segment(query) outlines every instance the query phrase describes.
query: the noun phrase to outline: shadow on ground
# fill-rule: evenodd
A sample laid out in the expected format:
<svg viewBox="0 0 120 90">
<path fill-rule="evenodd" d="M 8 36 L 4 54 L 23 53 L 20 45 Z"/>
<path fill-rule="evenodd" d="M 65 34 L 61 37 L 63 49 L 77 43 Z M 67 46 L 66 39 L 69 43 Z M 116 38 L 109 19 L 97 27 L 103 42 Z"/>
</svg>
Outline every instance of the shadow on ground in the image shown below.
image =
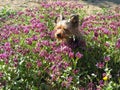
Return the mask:
<svg viewBox="0 0 120 90">
<path fill-rule="evenodd" d="M 83 0 L 83 2 L 86 2 L 84 3 L 95 5 L 100 7 L 100 8 L 104 7 L 108 7 L 107 8 L 115 6 L 120 5 L 120 0 Z"/>
</svg>

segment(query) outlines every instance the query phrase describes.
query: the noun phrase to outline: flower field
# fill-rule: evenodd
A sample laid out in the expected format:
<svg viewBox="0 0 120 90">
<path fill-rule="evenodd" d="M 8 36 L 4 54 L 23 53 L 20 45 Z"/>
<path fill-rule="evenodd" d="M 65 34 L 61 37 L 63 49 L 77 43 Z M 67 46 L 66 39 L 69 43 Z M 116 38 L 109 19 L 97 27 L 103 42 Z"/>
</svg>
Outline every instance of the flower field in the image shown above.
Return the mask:
<svg viewBox="0 0 120 90">
<path fill-rule="evenodd" d="M 0 12 L 0 89 L 5 90 L 120 90 L 120 12 L 120 8 L 116 8 L 115 11 L 103 8 L 100 12 L 94 12 L 97 14 L 90 15 L 88 16 L 83 9 L 85 7 L 82 4 L 73 2 L 67 2 L 58 1 L 54 2 L 47 3 L 43 2 L 40 3 L 40 7 L 36 7 L 31 9 L 26 9 L 23 11 L 15 11 L 8 8 L 3 8 Z M 80 31 L 83 35 L 85 39 L 86 43 L 81 43 L 75 48 L 75 44 L 71 44 L 71 46 L 67 45 L 64 43 L 59 43 L 55 40 L 54 35 L 54 20 L 62 12 L 66 18 L 69 18 L 71 13 L 72 14 L 74 13 L 79 15 L 80 21 Z M 81 44 L 83 44 L 86 46 L 81 48 Z"/>
</svg>

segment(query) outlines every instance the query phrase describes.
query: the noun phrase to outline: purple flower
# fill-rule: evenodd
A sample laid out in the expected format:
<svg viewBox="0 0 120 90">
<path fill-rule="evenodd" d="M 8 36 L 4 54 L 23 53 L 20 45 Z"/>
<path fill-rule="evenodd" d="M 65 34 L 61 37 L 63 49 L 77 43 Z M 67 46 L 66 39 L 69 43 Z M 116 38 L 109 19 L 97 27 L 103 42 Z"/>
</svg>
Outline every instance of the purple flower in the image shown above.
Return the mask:
<svg viewBox="0 0 120 90">
<path fill-rule="evenodd" d="M 56 75 L 54 74 L 51 75 L 52 81 L 56 81 Z"/>
<path fill-rule="evenodd" d="M 69 76 L 67 79 L 68 82 L 71 83 L 73 79 L 73 77 Z"/>
<path fill-rule="evenodd" d="M 43 19 L 45 17 L 42 15 L 40 15 L 40 18 Z"/>
<path fill-rule="evenodd" d="M 104 62 L 98 62 L 96 65 L 97 67 L 101 69 L 102 68 L 104 67 Z"/>
<path fill-rule="evenodd" d="M 113 25 L 110 25 L 110 29 L 111 27 L 115 32 L 117 30 L 117 26 Z"/>
<path fill-rule="evenodd" d="M 23 32 L 26 34 L 28 34 L 30 30 L 28 29 L 30 28 L 24 27 Z"/>
<path fill-rule="evenodd" d="M 40 34 L 40 38 L 42 38 L 46 36 L 46 34 L 40 31 L 41 33 Z"/>
<path fill-rule="evenodd" d="M 32 38 L 27 38 L 26 41 L 27 44 L 31 45 L 33 40 Z"/>
<path fill-rule="evenodd" d="M 98 33 L 96 32 L 94 32 L 94 36 L 97 37 L 98 37 Z"/>
<path fill-rule="evenodd" d="M 75 55 L 76 57 L 80 59 L 81 57 L 82 59 L 83 54 L 82 54 L 79 52 L 78 51 Z"/>
<path fill-rule="evenodd" d="M 40 51 L 40 47 L 35 47 L 32 51 L 35 53 L 39 53 Z"/>
<path fill-rule="evenodd" d="M 104 85 L 104 81 L 102 80 L 101 81 L 100 79 L 99 84 L 102 88 Z"/>
<path fill-rule="evenodd" d="M 20 16 L 23 14 L 24 14 L 24 12 L 20 11 L 16 13 Z"/>
<path fill-rule="evenodd" d="M 63 43 L 60 48 L 61 52 L 65 53 L 63 54 L 68 54 L 71 50 L 71 48 L 70 48 Z"/>
<path fill-rule="evenodd" d="M 40 67 L 42 66 L 42 62 L 39 60 L 37 60 L 37 66 Z"/>
<path fill-rule="evenodd" d="M 73 79 L 70 75 L 66 80 L 67 81 L 64 81 L 60 84 L 64 87 L 69 88 Z"/>
<path fill-rule="evenodd" d="M 13 38 L 12 41 L 17 44 L 20 42 L 20 39 Z"/>
<path fill-rule="evenodd" d="M 106 73 L 103 73 L 102 76 L 105 77 L 106 75 Z"/>
<path fill-rule="evenodd" d="M 3 53 L 1 54 L 0 55 L 0 59 L 4 59 L 8 58 L 8 54 L 7 53 Z"/>
<path fill-rule="evenodd" d="M 7 64 L 9 63 L 9 60 L 7 59 L 4 60 L 6 65 Z"/>
<path fill-rule="evenodd" d="M 45 40 L 40 43 L 44 46 L 50 46 L 50 44 L 48 40 Z"/>
<path fill-rule="evenodd" d="M 64 80 L 61 84 L 62 87 L 65 87 L 66 86 L 66 82 Z"/>
<path fill-rule="evenodd" d="M 116 43 L 116 48 L 120 49 L 120 38 L 119 38 Z"/>
<path fill-rule="evenodd" d="M 42 57 L 48 57 L 48 54 L 46 50 L 42 50 L 39 55 Z"/>
<path fill-rule="evenodd" d="M 93 90 L 94 86 L 93 82 L 89 82 L 91 83 L 88 83 L 88 90 Z"/>
<path fill-rule="evenodd" d="M 18 62 L 18 59 L 16 57 L 12 60 L 16 63 Z"/>
<path fill-rule="evenodd" d="M 38 39 L 39 38 L 35 35 L 33 35 L 32 38 L 32 40 L 37 41 Z"/>
<path fill-rule="evenodd" d="M 11 50 L 11 46 L 9 42 L 7 42 L 4 44 L 4 48 L 6 51 L 10 51 Z"/>
<path fill-rule="evenodd" d="M 54 57 L 56 61 L 61 61 L 62 59 L 63 58 L 59 55 L 58 55 Z"/>
<path fill-rule="evenodd" d="M 69 67 L 70 65 L 70 63 L 66 62 L 63 63 L 63 68 L 65 69 Z"/>
<path fill-rule="evenodd" d="M 110 56 L 105 56 L 104 58 L 105 62 L 111 61 L 110 60 Z"/>
<path fill-rule="evenodd" d="M 102 28 L 103 33 L 108 35 L 109 33 L 110 35 L 110 31 L 108 29 L 104 28 Z"/>
<path fill-rule="evenodd" d="M 74 72 L 72 73 L 76 74 L 80 71 L 76 69 L 72 71 Z"/>
<path fill-rule="evenodd" d="M 48 60 L 52 62 L 55 61 L 55 56 L 54 58 L 55 55 L 54 54 L 50 54 L 47 58 L 48 58 Z"/>
<path fill-rule="evenodd" d="M 74 53 L 72 52 L 70 52 L 69 55 L 70 58 L 74 58 Z"/>
<path fill-rule="evenodd" d="M 52 66 L 51 67 L 52 72 L 56 67 L 56 65 L 54 65 Z"/>
<path fill-rule="evenodd" d="M 36 44 L 36 47 L 40 47 L 41 45 L 40 41 L 39 43 L 38 41 Z"/>
</svg>

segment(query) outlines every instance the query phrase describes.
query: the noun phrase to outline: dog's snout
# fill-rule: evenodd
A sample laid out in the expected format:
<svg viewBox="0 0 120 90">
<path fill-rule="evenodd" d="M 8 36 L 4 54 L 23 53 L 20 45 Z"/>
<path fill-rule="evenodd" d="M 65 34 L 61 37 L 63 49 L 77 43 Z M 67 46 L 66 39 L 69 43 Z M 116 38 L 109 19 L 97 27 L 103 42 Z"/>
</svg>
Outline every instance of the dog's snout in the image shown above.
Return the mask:
<svg viewBox="0 0 120 90">
<path fill-rule="evenodd" d="M 56 35 L 58 36 L 56 37 L 61 38 L 61 34 L 60 33 Z"/>
</svg>

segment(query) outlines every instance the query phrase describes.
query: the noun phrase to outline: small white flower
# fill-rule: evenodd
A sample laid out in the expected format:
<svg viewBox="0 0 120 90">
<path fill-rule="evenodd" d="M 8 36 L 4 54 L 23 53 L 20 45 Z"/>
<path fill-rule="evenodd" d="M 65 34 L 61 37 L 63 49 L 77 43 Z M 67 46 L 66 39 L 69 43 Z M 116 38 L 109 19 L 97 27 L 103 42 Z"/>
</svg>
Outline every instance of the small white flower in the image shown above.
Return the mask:
<svg viewBox="0 0 120 90">
<path fill-rule="evenodd" d="M 93 73 L 91 75 L 95 77 L 97 77 L 97 75 Z"/>
</svg>

